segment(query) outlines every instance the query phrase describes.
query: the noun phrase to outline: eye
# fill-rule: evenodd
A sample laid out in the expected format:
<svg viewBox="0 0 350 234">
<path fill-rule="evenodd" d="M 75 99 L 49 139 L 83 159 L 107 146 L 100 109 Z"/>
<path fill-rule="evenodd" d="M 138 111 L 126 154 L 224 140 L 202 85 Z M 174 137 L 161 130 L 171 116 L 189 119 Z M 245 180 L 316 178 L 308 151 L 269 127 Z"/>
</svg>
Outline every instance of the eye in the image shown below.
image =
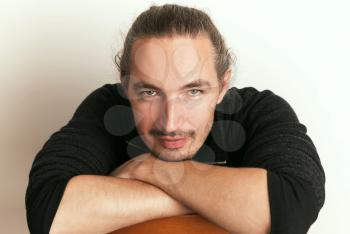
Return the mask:
<svg viewBox="0 0 350 234">
<path fill-rule="evenodd" d="M 197 96 L 203 92 L 202 90 L 197 89 L 193 89 L 189 91 L 189 94 L 192 96 Z"/>
<path fill-rule="evenodd" d="M 156 95 L 156 91 L 154 90 L 146 90 L 141 92 L 140 92 L 142 96 L 151 97 Z"/>
</svg>

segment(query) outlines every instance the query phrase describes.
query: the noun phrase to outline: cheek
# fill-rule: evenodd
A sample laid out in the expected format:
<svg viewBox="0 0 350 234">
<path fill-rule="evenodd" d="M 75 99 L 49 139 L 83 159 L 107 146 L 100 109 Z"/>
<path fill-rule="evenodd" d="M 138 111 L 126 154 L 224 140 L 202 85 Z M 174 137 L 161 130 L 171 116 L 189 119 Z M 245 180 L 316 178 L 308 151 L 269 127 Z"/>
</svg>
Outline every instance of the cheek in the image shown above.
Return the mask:
<svg viewBox="0 0 350 234">
<path fill-rule="evenodd" d="M 135 115 L 135 119 L 139 120 L 138 121 L 136 126 L 140 134 L 145 134 L 149 131 L 152 126 L 152 123 L 150 115 L 145 114 L 141 115 L 140 114 L 136 116 Z"/>
<path fill-rule="evenodd" d="M 135 121 L 137 130 L 142 133 L 146 131 L 150 121 L 149 122 L 150 117 L 149 112 L 149 107 L 142 105 L 138 104 L 140 103 L 132 102 L 131 105 L 132 108 L 134 121 Z"/>
<path fill-rule="evenodd" d="M 208 108 L 208 105 L 204 106 L 206 107 L 200 108 L 198 107 L 188 112 L 188 115 L 187 122 L 196 132 L 197 138 L 202 139 L 200 138 L 206 137 L 212 126 L 214 117 L 214 111 Z"/>
<path fill-rule="evenodd" d="M 134 115 L 134 118 L 139 122 L 137 123 L 142 123 L 143 125 L 147 123 L 151 123 L 155 121 L 157 117 L 161 112 L 160 108 L 159 110 L 159 105 L 156 101 L 152 102 L 151 101 L 147 102 L 137 102 L 133 103 L 132 107 Z"/>
<path fill-rule="evenodd" d="M 207 101 L 202 101 L 197 103 L 186 110 L 186 111 L 194 121 L 201 125 L 208 122 L 212 117 L 214 113 L 215 109 L 215 101 L 211 100 L 205 100 Z"/>
<path fill-rule="evenodd" d="M 206 113 L 206 115 L 203 114 L 201 119 L 200 122 L 201 125 L 199 129 L 203 135 L 207 135 L 208 133 L 211 129 L 213 123 L 214 115 L 211 113 Z"/>
<path fill-rule="evenodd" d="M 196 128 L 198 132 L 198 134 L 207 134 L 210 130 L 213 123 L 214 118 L 214 114 L 216 105 L 215 106 L 216 101 L 211 99 L 209 102 L 209 100 L 200 105 L 193 109 L 192 113 L 193 117 L 191 118 L 193 122 L 197 125 Z"/>
<path fill-rule="evenodd" d="M 150 136 L 149 135 L 149 131 L 154 128 L 157 124 L 157 121 L 159 121 L 159 116 L 163 115 L 162 114 L 162 110 L 160 108 L 159 104 L 155 102 L 145 102 L 141 103 L 138 103 L 133 106 L 134 117 L 137 122 L 137 129 L 140 135 L 142 135 L 147 138 L 152 137 Z"/>
<path fill-rule="evenodd" d="M 207 95 L 200 99 L 191 101 L 186 104 L 186 109 L 189 111 L 195 111 L 196 113 L 201 112 L 199 113 L 207 116 L 214 112 L 217 102 L 217 97 L 213 94 L 211 93 Z"/>
</svg>

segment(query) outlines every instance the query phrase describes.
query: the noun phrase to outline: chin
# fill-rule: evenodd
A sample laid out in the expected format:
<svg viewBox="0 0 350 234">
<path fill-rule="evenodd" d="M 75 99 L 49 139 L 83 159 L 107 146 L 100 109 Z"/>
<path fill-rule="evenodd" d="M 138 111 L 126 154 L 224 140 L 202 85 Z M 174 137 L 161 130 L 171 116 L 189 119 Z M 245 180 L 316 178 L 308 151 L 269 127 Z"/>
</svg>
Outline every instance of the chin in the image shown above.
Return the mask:
<svg viewBox="0 0 350 234">
<path fill-rule="evenodd" d="M 166 148 L 159 144 L 155 138 L 151 137 L 150 137 L 144 141 L 150 150 L 152 154 L 161 159 L 165 161 L 174 161 L 172 162 L 180 161 L 189 160 L 194 156 L 196 152 L 200 147 L 197 148 L 195 145 L 196 145 L 195 141 L 196 140 L 192 139 L 183 146 L 184 147 L 171 149 L 172 148 Z"/>
<path fill-rule="evenodd" d="M 168 149 L 160 147 L 162 148 L 161 150 L 155 149 L 157 150 L 152 150 L 152 153 L 158 157 L 159 158 L 166 161 L 171 161 L 175 162 L 178 161 L 182 161 L 191 159 L 194 155 L 194 153 L 189 152 L 188 149 Z"/>
</svg>

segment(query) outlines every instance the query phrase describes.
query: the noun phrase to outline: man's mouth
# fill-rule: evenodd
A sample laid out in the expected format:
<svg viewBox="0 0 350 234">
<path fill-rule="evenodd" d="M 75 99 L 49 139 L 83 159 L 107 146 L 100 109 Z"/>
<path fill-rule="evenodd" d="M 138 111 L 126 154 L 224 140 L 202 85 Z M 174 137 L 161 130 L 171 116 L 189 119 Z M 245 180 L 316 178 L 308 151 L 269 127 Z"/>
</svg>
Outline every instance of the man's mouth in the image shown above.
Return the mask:
<svg viewBox="0 0 350 234">
<path fill-rule="evenodd" d="M 186 143 L 188 139 L 188 137 L 159 137 L 160 144 L 165 148 L 174 149 L 183 147 Z"/>
</svg>

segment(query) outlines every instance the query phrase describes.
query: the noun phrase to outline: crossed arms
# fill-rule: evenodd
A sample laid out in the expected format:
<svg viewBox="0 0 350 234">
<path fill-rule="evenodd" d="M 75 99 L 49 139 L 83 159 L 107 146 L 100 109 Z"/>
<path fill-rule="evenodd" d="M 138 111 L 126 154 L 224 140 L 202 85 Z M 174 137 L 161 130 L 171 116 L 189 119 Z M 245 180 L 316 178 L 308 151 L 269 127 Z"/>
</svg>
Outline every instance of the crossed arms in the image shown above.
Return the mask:
<svg viewBox="0 0 350 234">
<path fill-rule="evenodd" d="M 271 233 L 296 234 L 306 233 L 311 224 L 316 220 L 325 199 L 325 175 L 315 147 L 306 133 L 306 127 L 299 122 L 294 112 L 285 100 L 267 90 L 259 93 L 245 88 L 247 103 L 254 102 L 254 111 L 246 119 L 247 135 L 252 136 L 247 140 L 240 168 L 223 167 L 203 164 L 189 161 L 184 163 L 156 161 L 151 156 L 140 156 L 141 161 L 126 162 L 129 158 L 120 154 L 122 147 L 118 140 L 106 132 L 102 122 L 104 114 L 109 107 L 122 102 L 114 96 L 115 86 L 106 85 L 90 94 L 79 107 L 67 125 L 52 135 L 37 155 L 31 168 L 26 196 L 26 210 L 29 230 L 36 234 L 77 232 L 86 230 L 90 233 L 107 233 L 129 225 L 157 218 L 193 213 L 198 213 L 232 233 L 267 233 L 270 228 Z"/>
<path fill-rule="evenodd" d="M 232 233 L 269 233 L 270 225 L 270 215 L 268 195 L 266 170 L 258 168 L 232 168 L 209 165 L 194 161 L 170 162 L 159 160 L 147 153 L 127 162 L 107 176 L 97 176 L 85 175 L 74 177 L 69 182 L 52 225 L 50 233 L 76 233 L 80 232 L 107 233 L 137 223 L 152 219 L 196 212 Z"/>
</svg>

